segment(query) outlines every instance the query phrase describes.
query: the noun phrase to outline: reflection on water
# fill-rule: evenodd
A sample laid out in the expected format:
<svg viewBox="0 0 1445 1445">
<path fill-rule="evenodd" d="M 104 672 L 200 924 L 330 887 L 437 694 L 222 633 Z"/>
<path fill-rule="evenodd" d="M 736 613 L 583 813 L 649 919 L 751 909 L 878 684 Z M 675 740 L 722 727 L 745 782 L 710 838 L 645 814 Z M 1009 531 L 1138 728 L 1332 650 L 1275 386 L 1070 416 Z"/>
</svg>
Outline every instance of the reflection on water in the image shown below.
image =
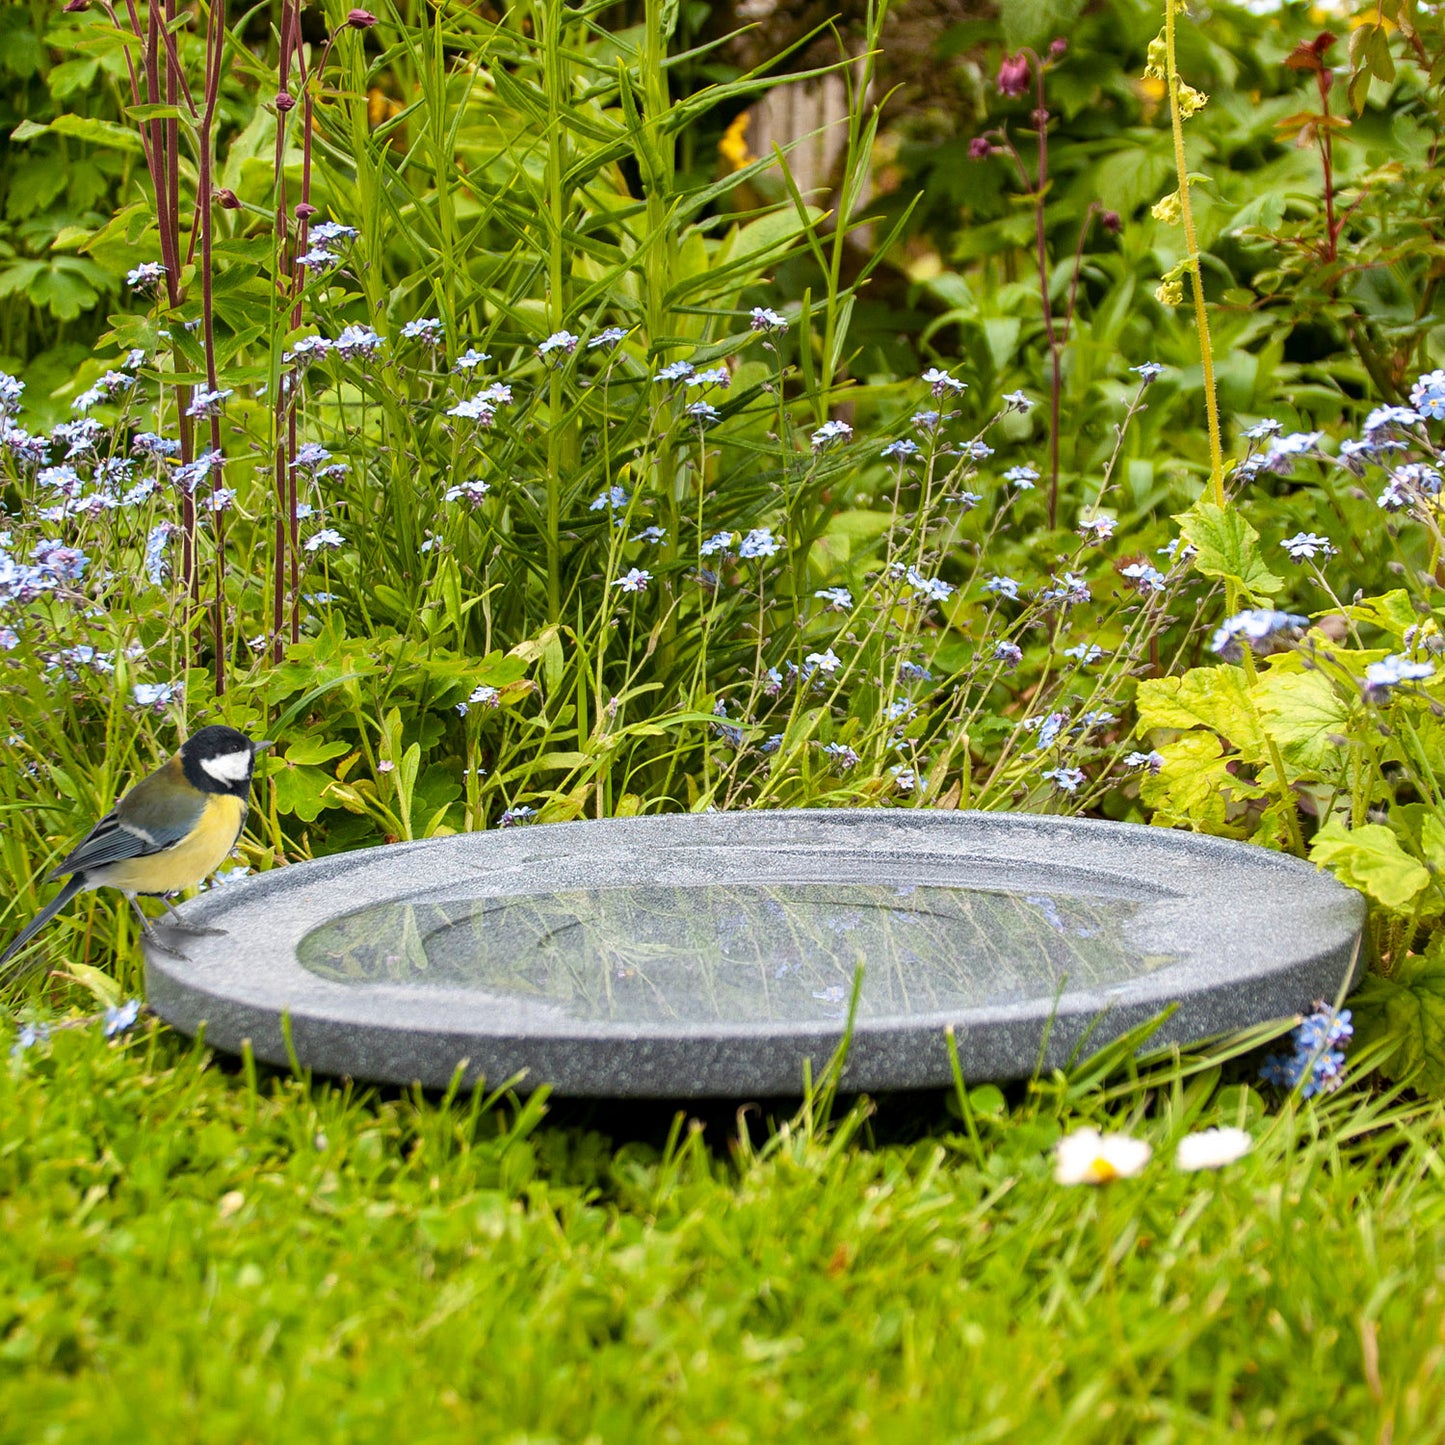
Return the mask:
<svg viewBox="0 0 1445 1445">
<path fill-rule="evenodd" d="M 882 1017 L 1054 997 L 1066 980 L 1070 990 L 1116 984 L 1169 962 L 1167 956 L 1141 954 L 1126 941 L 1125 925 L 1141 904 L 1118 899 L 935 886 L 809 882 L 763 885 L 645 885 L 426 903 L 389 903 L 364 909 L 314 930 L 299 946 L 304 967 L 331 980 L 472 988 L 569 1017 L 618 1023 L 837 1020 L 846 1014 L 856 969 L 864 967 L 859 1016 Z"/>
</svg>

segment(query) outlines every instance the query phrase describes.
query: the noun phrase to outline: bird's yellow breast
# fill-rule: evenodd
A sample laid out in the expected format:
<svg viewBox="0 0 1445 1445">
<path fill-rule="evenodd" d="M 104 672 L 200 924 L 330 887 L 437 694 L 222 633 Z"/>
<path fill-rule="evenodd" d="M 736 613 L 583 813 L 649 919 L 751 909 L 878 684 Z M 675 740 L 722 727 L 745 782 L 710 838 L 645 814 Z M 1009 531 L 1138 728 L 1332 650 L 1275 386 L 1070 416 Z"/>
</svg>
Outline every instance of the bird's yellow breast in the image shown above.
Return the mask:
<svg viewBox="0 0 1445 1445">
<path fill-rule="evenodd" d="M 232 794 L 211 794 L 194 830 L 181 842 L 161 852 L 112 864 L 103 869 L 105 885 L 140 894 L 161 894 L 177 892 L 200 882 L 217 868 L 235 846 L 245 821 L 247 807 L 244 801 Z"/>
</svg>

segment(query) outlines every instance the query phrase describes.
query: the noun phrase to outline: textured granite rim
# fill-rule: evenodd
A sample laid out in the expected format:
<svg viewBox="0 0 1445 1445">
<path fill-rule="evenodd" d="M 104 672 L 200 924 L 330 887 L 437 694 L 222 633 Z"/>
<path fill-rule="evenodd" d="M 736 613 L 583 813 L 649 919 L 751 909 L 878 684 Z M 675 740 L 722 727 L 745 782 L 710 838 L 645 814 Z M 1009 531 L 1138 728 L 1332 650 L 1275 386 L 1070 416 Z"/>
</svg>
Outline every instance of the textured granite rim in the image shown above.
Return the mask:
<svg viewBox="0 0 1445 1445">
<path fill-rule="evenodd" d="M 808 1059 L 815 1075 L 841 1042 L 843 1023 L 667 1024 L 545 1020 L 517 1002 L 472 988 L 336 983 L 301 967 L 296 946 L 318 925 L 379 903 L 441 900 L 464 892 L 503 896 L 644 882 L 862 881 L 878 868 L 895 877 L 957 871 L 961 882 L 1035 887 L 1144 900 L 1142 928 L 1153 951 L 1176 954 L 1175 962 L 1124 983 L 998 1006 L 858 1020 L 843 1086 L 874 1091 L 944 1086 L 952 1079 L 945 1030 L 952 1025 L 964 1074 L 972 1081 L 1026 1077 L 1061 1065 L 1177 1005 L 1154 1039 L 1181 1044 L 1298 1011 L 1316 997 L 1333 998 L 1354 980 L 1364 900 L 1309 864 L 1253 846 L 1145 826 L 1019 814 L 860 809 L 678 815 L 524 827 L 369 849 L 272 871 L 208 893 L 182 909 L 188 921 L 227 929 L 226 937 L 181 939 L 188 962 L 146 948 L 147 995 L 152 1008 L 175 1027 L 234 1053 L 248 1040 L 261 1060 L 286 1067 L 285 1013 L 298 1061 L 321 1073 L 444 1088 L 462 1065 L 465 1080 L 497 1085 L 521 1073 L 521 1090 L 548 1083 L 561 1095 L 610 1097 L 735 1097 L 798 1093 Z"/>
</svg>

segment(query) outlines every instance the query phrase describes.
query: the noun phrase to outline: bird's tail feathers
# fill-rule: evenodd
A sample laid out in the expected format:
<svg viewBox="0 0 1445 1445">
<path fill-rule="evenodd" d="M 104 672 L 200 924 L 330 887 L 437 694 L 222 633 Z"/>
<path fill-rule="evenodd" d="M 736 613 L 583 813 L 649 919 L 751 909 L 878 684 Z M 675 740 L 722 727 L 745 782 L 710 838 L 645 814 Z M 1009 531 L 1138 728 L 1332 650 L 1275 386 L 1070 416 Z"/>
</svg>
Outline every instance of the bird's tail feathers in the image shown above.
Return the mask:
<svg viewBox="0 0 1445 1445">
<path fill-rule="evenodd" d="M 56 916 L 85 886 L 83 874 L 73 875 L 61 890 L 25 927 L 0 956 L 0 985 L 26 971 L 23 966 L 7 968 L 12 958 L 20 952 L 42 928 Z"/>
</svg>

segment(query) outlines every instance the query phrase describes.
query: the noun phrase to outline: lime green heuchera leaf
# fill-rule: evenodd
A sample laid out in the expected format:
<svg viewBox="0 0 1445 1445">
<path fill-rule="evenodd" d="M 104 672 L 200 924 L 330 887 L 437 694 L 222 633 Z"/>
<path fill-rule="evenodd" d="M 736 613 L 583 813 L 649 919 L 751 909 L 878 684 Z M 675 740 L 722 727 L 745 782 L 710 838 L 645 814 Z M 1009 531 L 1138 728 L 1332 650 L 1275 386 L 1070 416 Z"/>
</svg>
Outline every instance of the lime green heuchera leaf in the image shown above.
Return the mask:
<svg viewBox="0 0 1445 1445">
<path fill-rule="evenodd" d="M 1318 672 L 1288 672 L 1271 670 L 1258 676 L 1253 696 L 1265 734 L 1277 744 L 1284 762 L 1301 773 L 1319 776 L 1336 772 L 1349 755 L 1339 744 L 1349 724 L 1349 707 L 1327 678 Z"/>
<path fill-rule="evenodd" d="M 1398 913 L 1407 911 L 1430 881 L 1430 874 L 1423 864 L 1406 853 L 1394 832 L 1383 824 L 1368 824 L 1350 830 L 1340 819 L 1330 819 L 1316 834 L 1310 849 L 1310 859 L 1328 868 L 1343 882 L 1362 891 L 1385 909 Z"/>
<path fill-rule="evenodd" d="M 1396 589 L 1378 596 L 1366 598 L 1344 608 L 1345 615 L 1354 620 L 1381 628 L 1398 642 L 1402 640 L 1406 630 L 1420 627 L 1422 620 L 1405 589 Z"/>
<path fill-rule="evenodd" d="M 1243 670 L 1230 664 L 1192 669 L 1181 676 L 1142 680 L 1138 686 L 1136 702 L 1140 729 L 1170 728 L 1180 730 L 1207 727 L 1228 741 L 1249 762 L 1262 762 L 1268 758 L 1260 715 Z"/>
<path fill-rule="evenodd" d="M 1235 508 L 1221 508 L 1213 503 L 1201 501 L 1187 511 L 1175 516 L 1184 536 L 1197 550 L 1192 564 L 1202 575 L 1236 582 L 1255 598 L 1270 599 L 1283 587 L 1283 579 L 1271 572 L 1264 562 L 1260 551 L 1258 533 Z"/>
<path fill-rule="evenodd" d="M 1220 741 L 1210 733 L 1195 730 L 1157 748 L 1164 760 L 1158 771 L 1141 780 L 1141 798 L 1154 812 L 1154 823 L 1165 826 L 1184 826 L 1222 836 L 1242 836 L 1242 827 L 1228 821 L 1229 803 L 1265 796 L 1260 788 L 1230 772 Z"/>
<path fill-rule="evenodd" d="M 1436 947 L 1428 955 L 1404 958 L 1389 977 L 1371 973 L 1351 999 L 1358 1047 L 1384 1043 L 1392 1046 L 1381 1062 L 1381 1070 L 1389 1079 L 1408 1079 L 1414 1087 L 1434 1095 L 1445 1095 L 1445 963 Z"/>
</svg>

